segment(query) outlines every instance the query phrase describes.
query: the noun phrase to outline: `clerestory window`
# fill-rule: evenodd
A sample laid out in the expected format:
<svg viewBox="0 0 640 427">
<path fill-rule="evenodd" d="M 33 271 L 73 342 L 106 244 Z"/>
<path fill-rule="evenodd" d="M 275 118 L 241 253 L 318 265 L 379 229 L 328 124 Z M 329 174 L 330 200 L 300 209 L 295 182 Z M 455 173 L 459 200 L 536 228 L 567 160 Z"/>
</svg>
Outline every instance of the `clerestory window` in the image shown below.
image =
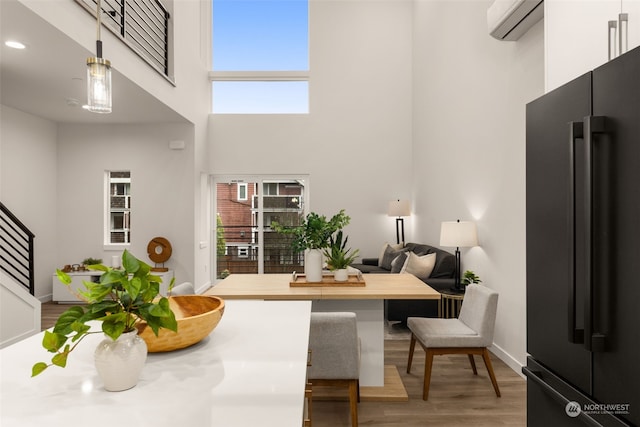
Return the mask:
<svg viewBox="0 0 640 427">
<path fill-rule="evenodd" d="M 213 0 L 213 6 L 213 62 L 210 77 L 212 84 L 213 114 L 305 114 L 309 112 L 308 0 Z"/>
</svg>

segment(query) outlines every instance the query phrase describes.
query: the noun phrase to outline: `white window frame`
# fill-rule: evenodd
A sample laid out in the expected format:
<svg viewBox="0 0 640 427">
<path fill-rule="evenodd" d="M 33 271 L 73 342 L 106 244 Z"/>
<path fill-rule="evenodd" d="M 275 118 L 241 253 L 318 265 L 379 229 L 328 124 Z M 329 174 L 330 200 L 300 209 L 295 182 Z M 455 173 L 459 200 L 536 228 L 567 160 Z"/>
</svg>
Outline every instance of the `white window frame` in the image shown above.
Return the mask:
<svg viewBox="0 0 640 427">
<path fill-rule="evenodd" d="M 240 201 L 247 201 L 248 199 L 248 184 L 246 183 L 239 183 L 241 182 L 237 183 L 237 200 Z M 242 197 L 241 192 L 241 188 L 245 189 L 244 190 L 244 197 Z"/>
<path fill-rule="evenodd" d="M 304 182 L 305 191 L 304 196 L 303 215 L 305 216 L 309 213 L 311 198 L 311 180 L 309 174 L 279 174 L 275 175 L 265 174 L 248 175 L 240 174 L 224 174 L 220 175 L 211 175 L 210 180 L 212 191 L 215 191 L 216 184 L 233 182 L 236 183 L 254 183 L 260 185 L 265 182 L 274 182 L 286 180 L 300 180 Z M 261 242 L 258 246 L 257 258 L 258 266 L 258 273 L 263 275 L 264 271 L 264 232 L 263 215 L 258 215 L 256 227 L 257 227 L 257 241 Z M 213 250 L 213 263 L 210 271 L 212 283 L 217 283 L 216 275 L 217 255 Z M 264 209 L 262 191 L 258 191 L 256 195 L 258 199 L 258 209 L 261 213 Z M 211 233 L 210 240 L 210 246 L 216 248 L 216 227 L 214 226 Z M 211 197 L 211 212 L 218 212 L 217 202 L 215 197 Z M 213 224 L 217 224 L 212 216 Z"/>
<path fill-rule="evenodd" d="M 103 250 L 108 251 L 115 250 L 119 251 L 130 247 L 131 243 L 130 234 L 126 242 L 111 243 L 111 216 L 112 212 L 111 205 L 111 183 L 128 183 L 129 185 L 128 202 L 126 204 L 128 209 L 122 214 L 125 216 L 129 226 L 126 230 L 131 230 L 130 222 L 131 214 L 131 187 L 132 175 L 130 171 L 124 170 L 106 170 L 104 176 L 105 187 L 104 196 L 104 239 Z M 111 174 L 113 172 L 129 172 L 129 178 L 114 178 L 112 181 Z"/>
</svg>

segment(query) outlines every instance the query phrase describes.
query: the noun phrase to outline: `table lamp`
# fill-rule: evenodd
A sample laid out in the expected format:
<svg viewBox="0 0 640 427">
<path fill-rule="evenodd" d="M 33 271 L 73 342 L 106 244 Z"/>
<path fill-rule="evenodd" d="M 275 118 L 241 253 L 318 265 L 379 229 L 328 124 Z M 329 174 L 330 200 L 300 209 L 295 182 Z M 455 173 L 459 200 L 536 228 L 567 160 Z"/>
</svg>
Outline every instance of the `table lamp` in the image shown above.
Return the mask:
<svg viewBox="0 0 640 427">
<path fill-rule="evenodd" d="M 458 221 L 450 221 L 442 222 L 441 227 L 440 245 L 447 247 L 456 247 L 455 256 L 455 284 L 453 290 L 462 293 L 460 267 L 461 268 L 459 247 L 472 247 L 478 245 L 476 224 L 472 222 L 456 220 Z"/>
<path fill-rule="evenodd" d="M 398 199 L 389 202 L 388 209 L 388 216 L 396 217 L 396 231 L 397 241 L 398 245 L 401 241 L 404 245 L 405 240 L 404 233 L 404 223 L 403 216 L 410 216 L 411 211 L 410 204 L 408 200 L 402 200 Z M 399 238 L 402 237 L 402 240 Z"/>
</svg>

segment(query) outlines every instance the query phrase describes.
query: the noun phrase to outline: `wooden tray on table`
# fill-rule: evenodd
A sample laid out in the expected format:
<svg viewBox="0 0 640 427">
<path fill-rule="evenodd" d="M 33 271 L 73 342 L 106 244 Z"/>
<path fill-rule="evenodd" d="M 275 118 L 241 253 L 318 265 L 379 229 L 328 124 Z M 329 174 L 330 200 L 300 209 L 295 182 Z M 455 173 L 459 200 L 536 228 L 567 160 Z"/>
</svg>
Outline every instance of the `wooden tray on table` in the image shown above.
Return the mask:
<svg viewBox="0 0 640 427">
<path fill-rule="evenodd" d="M 347 281 L 335 281 L 333 274 L 323 274 L 322 282 L 306 282 L 306 274 L 300 274 L 293 272 L 292 279 L 290 282 L 290 287 L 362 287 L 366 286 L 365 280 L 362 276 L 362 273 L 357 273 L 349 274 Z"/>
</svg>

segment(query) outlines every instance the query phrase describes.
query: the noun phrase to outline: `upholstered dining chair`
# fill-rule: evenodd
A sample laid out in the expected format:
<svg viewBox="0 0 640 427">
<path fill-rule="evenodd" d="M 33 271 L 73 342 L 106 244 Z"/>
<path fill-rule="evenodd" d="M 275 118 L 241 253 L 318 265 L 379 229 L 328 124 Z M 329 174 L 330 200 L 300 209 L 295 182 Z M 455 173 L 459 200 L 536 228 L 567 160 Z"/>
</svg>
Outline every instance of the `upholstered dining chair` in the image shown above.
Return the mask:
<svg viewBox="0 0 640 427">
<path fill-rule="evenodd" d="M 350 411 L 352 427 L 356 427 L 358 423 L 359 381 L 360 359 L 360 346 L 357 332 L 356 317 L 355 313 L 345 312 L 312 312 L 311 317 L 309 341 L 309 346 L 311 353 L 310 358 L 311 362 L 308 368 L 308 381 L 314 386 L 344 386 L 349 388 Z"/>
<path fill-rule="evenodd" d="M 189 282 L 184 282 L 180 284 L 173 287 L 170 293 L 170 295 L 190 295 L 195 294 L 195 289 L 193 284 Z"/>
<path fill-rule="evenodd" d="M 474 374 L 478 375 L 473 355 L 481 355 L 484 361 L 494 389 L 497 396 L 501 396 L 491 363 L 487 347 L 491 345 L 493 340 L 498 298 L 498 294 L 485 286 L 473 284 L 467 287 L 459 317 L 450 319 L 409 317 L 407 324 L 412 333 L 411 337 L 407 369 L 407 373 L 410 373 L 416 341 L 420 343 L 426 353 L 423 393 L 423 401 L 428 399 L 433 359 L 434 355 L 455 354 L 467 354 Z"/>
</svg>

